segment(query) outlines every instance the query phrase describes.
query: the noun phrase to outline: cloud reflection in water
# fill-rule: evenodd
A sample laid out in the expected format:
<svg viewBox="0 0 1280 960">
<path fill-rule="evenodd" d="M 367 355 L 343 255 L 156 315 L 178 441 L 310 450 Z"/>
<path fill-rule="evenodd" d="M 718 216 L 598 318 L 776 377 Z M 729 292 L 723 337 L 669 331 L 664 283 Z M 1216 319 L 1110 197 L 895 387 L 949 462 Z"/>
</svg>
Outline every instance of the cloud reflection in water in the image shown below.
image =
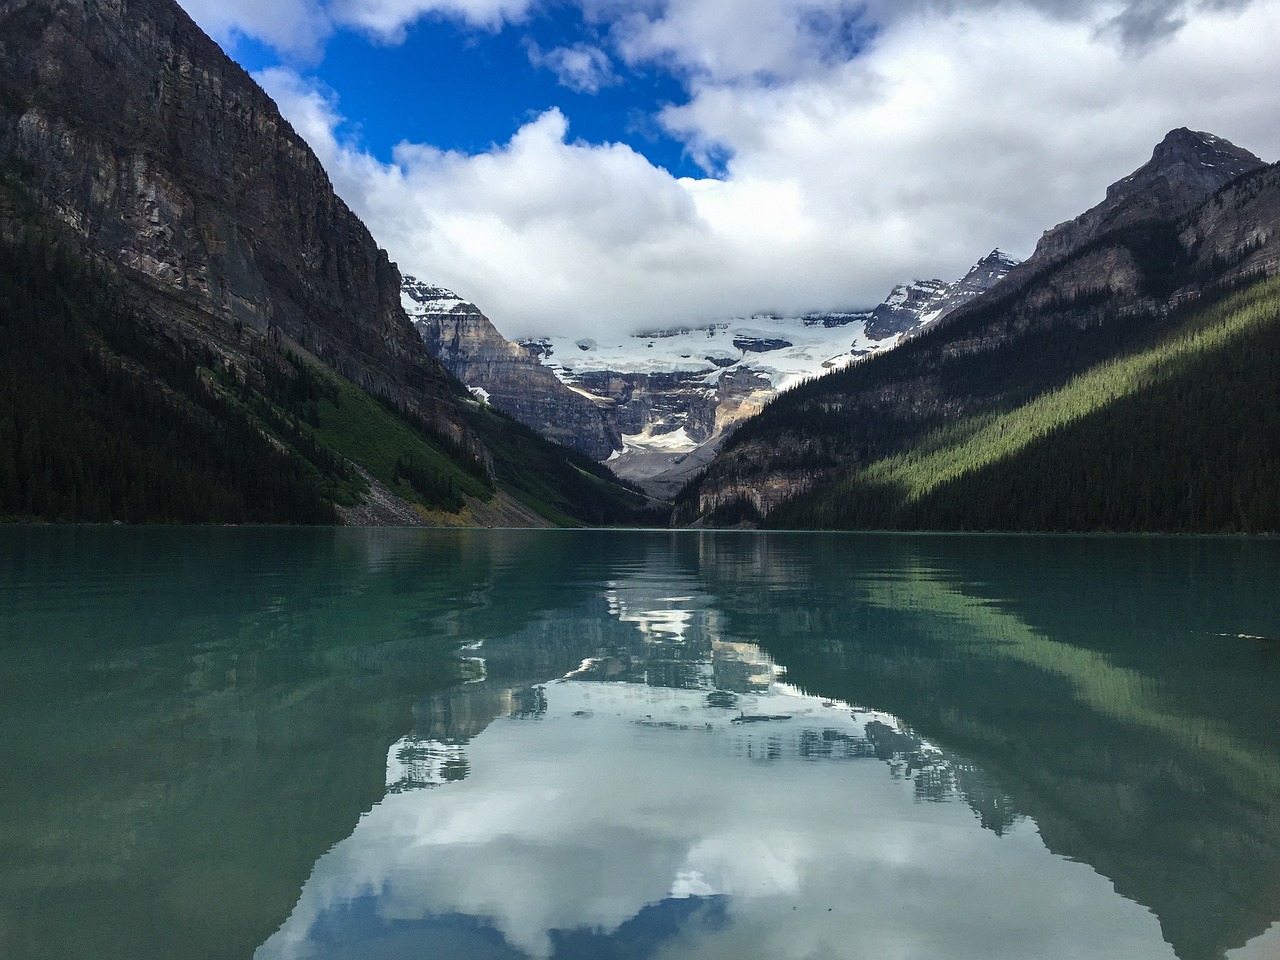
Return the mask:
<svg viewBox="0 0 1280 960">
<path fill-rule="evenodd" d="M 755 645 L 721 638 L 717 612 L 695 596 L 646 597 L 643 589 L 613 582 L 604 597 L 612 618 L 635 627 L 639 651 L 599 650 L 564 678 L 538 685 L 505 685 L 489 680 L 449 692 L 448 716 L 465 722 L 439 723 L 439 704 L 419 704 L 419 729 L 392 747 L 388 761 L 388 795 L 315 868 L 290 919 L 257 953 L 258 960 L 345 956 L 531 957 L 804 958 L 1170 958 L 1153 914 L 1120 896 L 1092 868 L 1051 855 L 1028 820 L 984 825 L 965 801 L 964 782 L 982 773 L 925 741 L 888 714 L 808 695 L 782 681 L 781 672 Z"/>
</svg>

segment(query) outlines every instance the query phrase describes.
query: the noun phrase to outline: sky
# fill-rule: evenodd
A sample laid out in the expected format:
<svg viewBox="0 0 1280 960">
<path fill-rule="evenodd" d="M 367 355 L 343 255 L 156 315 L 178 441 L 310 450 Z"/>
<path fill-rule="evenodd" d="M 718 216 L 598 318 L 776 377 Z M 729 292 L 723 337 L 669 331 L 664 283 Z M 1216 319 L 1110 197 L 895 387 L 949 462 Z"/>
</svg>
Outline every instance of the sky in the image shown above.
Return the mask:
<svg viewBox="0 0 1280 960">
<path fill-rule="evenodd" d="M 1101 201 L 1106 187 L 1144 163 L 1165 133 L 1180 125 L 1225 137 L 1272 163 L 1280 154 L 1280 0 L 461 0 L 178 0 L 197 22 L 257 79 L 319 156 L 334 185 L 404 272 L 447 287 L 479 306 L 506 336 L 590 336 L 745 316 L 872 307 L 897 283 L 919 278 L 954 279 L 995 247 L 1025 259 L 1043 231 Z"/>
</svg>

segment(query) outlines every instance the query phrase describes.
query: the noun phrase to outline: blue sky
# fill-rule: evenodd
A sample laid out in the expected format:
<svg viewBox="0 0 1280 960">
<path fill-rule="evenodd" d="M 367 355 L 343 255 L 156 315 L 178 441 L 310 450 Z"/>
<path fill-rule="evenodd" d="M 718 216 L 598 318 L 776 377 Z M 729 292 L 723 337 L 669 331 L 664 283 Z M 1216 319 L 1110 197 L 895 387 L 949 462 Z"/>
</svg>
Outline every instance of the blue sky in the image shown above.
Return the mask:
<svg viewBox="0 0 1280 960">
<path fill-rule="evenodd" d="M 583 21 L 581 10 L 565 3 L 531 13 L 525 22 L 489 29 L 444 16 L 428 16 L 405 26 L 403 38 L 392 44 L 358 31 L 338 31 L 327 41 L 322 58 L 313 63 L 301 60 L 306 73 L 338 98 L 348 122 L 344 134 L 357 137 L 374 156 L 389 163 L 394 145 L 404 140 L 429 143 L 444 149 L 479 154 L 509 139 L 520 127 L 554 107 L 572 117 L 573 135 L 592 142 L 623 142 L 677 176 L 698 176 L 707 172 L 653 118 L 662 107 L 688 100 L 683 84 L 667 71 L 646 65 L 628 66 L 589 52 L 601 50 L 599 29 Z M 232 55 L 251 72 L 298 61 L 253 38 L 240 37 L 231 46 Z"/>
<path fill-rule="evenodd" d="M 478 304 L 507 336 L 582 333 L 721 319 L 765 311 L 793 313 L 874 305 L 899 281 L 953 277 L 995 247 L 1028 256 L 1042 231 L 1100 201 L 1107 185 L 1141 165 L 1167 130 L 1183 125 L 1225 137 L 1274 162 L 1280 147 L 1280 0 L 397 0 L 179 0 L 198 22 L 256 77 L 323 161 L 337 189 L 406 272 L 443 284 Z"/>
</svg>

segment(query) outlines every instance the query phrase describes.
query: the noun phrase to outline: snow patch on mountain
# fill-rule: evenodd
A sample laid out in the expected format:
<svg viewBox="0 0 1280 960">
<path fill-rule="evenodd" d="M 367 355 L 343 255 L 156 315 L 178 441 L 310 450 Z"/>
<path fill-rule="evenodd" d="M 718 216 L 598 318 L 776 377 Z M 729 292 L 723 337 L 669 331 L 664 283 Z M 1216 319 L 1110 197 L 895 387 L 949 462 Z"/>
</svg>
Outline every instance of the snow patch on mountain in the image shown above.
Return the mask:
<svg viewBox="0 0 1280 960">
<path fill-rule="evenodd" d="M 700 442 L 691 438 L 684 426 L 670 432 L 656 433 L 650 428 L 639 434 L 623 434 L 624 446 L 622 453 L 639 449 L 664 452 L 670 454 L 687 454 L 698 446 Z"/>
<path fill-rule="evenodd" d="M 870 310 L 837 310 L 785 317 L 767 313 L 698 325 L 678 322 L 634 334 L 619 333 L 580 337 L 550 335 L 511 342 L 503 338 L 476 306 L 447 289 L 409 277 L 404 278 L 401 300 L 430 350 L 483 401 L 490 402 L 548 436 L 609 461 L 615 471 L 665 496 L 708 460 L 734 425 L 759 411 L 775 394 L 889 348 L 946 316 L 1002 279 L 1016 262 L 997 250 L 981 260 L 960 281 L 920 280 L 895 287 L 883 303 Z M 548 384 L 572 398 L 577 407 L 550 395 Z M 589 442 L 578 434 L 588 426 L 592 432 Z M 549 383 L 543 384 L 530 375 L 536 371 Z M 531 390 L 542 398 L 531 404 Z"/>
<path fill-rule="evenodd" d="M 882 304 L 871 310 L 818 313 L 787 317 L 765 314 L 696 326 L 681 325 L 629 335 L 577 339 L 553 335 L 517 341 L 568 385 L 576 386 L 583 372 L 600 371 L 635 374 L 705 373 L 704 382 L 713 388 L 727 370 L 753 370 L 767 377 L 774 391 L 783 391 L 807 379 L 840 369 L 860 358 L 894 347 L 903 339 L 932 324 L 994 285 L 1019 262 L 996 249 L 957 281 L 925 280 L 896 286 Z"/>
<path fill-rule="evenodd" d="M 806 317 L 758 317 L 665 331 L 587 340 L 551 336 L 518 342 L 540 358 L 564 382 L 573 386 L 581 374 L 590 370 L 640 374 L 705 373 L 704 382 L 713 388 L 727 369 L 739 368 L 756 370 L 768 377 L 774 390 L 784 390 L 807 378 L 845 366 L 853 360 L 897 343 L 874 341 L 865 336 L 863 319 L 839 327 L 807 322 Z"/>
</svg>

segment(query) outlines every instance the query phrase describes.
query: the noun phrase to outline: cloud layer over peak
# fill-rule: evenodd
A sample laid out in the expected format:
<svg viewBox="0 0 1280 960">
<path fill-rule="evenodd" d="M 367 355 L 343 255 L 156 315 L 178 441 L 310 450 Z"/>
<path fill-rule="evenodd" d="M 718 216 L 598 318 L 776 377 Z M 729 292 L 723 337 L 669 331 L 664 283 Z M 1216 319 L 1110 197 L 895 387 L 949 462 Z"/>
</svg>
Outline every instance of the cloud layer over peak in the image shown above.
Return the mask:
<svg viewBox="0 0 1280 960">
<path fill-rule="evenodd" d="M 702 164 L 703 176 L 679 178 L 619 139 L 578 140 L 569 108 L 540 108 L 513 124 L 510 135 L 478 152 L 449 151 L 427 143 L 402 142 L 385 162 L 349 131 L 338 92 L 289 66 L 262 71 L 259 79 L 321 156 L 338 189 L 407 272 L 444 284 L 479 304 L 508 336 L 636 328 L 770 311 L 790 312 L 873 305 L 897 282 L 922 277 L 954 278 L 993 246 L 1026 256 L 1042 231 L 1099 201 L 1107 185 L 1142 164 L 1165 132 L 1178 125 L 1217 133 L 1270 159 L 1280 151 L 1280 1 L 1068 3 L 1057 0 L 854 2 L 847 0 L 632 0 L 579 0 L 574 20 L 580 35 L 542 45 L 530 34 L 521 56 L 579 94 L 592 95 L 651 71 L 678 78 L 685 96 L 646 104 L 648 121 Z M 346 24 L 390 41 L 423 16 L 453 18 L 481 31 L 542 22 L 546 8 L 522 0 L 292 0 L 312 45 Z M 272 39 L 286 15 L 247 6 L 239 21 L 224 2 L 202 22 Z M 413 91 L 387 91 L 411 108 Z M 466 97 L 468 78 L 458 77 L 458 96 Z M 186 0 L 193 13 L 206 1 Z"/>
</svg>

